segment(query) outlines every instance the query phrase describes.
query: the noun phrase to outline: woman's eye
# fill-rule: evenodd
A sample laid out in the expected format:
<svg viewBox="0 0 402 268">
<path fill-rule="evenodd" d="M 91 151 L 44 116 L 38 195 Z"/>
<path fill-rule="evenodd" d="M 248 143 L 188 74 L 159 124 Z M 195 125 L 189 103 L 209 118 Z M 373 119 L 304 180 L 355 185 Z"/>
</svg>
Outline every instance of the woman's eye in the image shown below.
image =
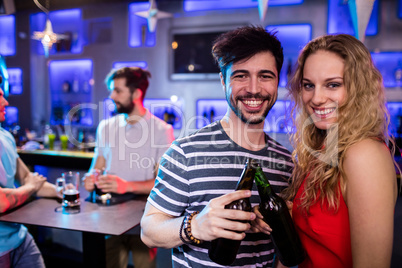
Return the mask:
<svg viewBox="0 0 402 268">
<path fill-rule="evenodd" d="M 328 87 L 331 88 L 336 88 L 340 86 L 340 84 L 338 83 L 332 83 L 328 84 Z"/>
<path fill-rule="evenodd" d="M 313 84 L 309 83 L 303 83 L 303 88 L 307 90 L 314 88 Z"/>
</svg>

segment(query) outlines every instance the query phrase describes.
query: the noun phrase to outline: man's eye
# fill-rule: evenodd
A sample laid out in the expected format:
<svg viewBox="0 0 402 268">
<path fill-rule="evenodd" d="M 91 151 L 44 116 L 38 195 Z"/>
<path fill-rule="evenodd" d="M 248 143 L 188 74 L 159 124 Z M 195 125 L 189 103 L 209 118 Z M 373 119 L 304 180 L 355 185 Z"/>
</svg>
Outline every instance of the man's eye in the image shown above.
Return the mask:
<svg viewBox="0 0 402 268">
<path fill-rule="evenodd" d="M 240 74 L 233 76 L 233 79 L 238 79 L 236 80 L 241 79 L 245 79 L 246 77 L 247 76 L 243 74 Z"/>
<path fill-rule="evenodd" d="M 274 77 L 271 75 L 261 75 L 261 78 L 264 79 L 270 79 Z"/>
</svg>

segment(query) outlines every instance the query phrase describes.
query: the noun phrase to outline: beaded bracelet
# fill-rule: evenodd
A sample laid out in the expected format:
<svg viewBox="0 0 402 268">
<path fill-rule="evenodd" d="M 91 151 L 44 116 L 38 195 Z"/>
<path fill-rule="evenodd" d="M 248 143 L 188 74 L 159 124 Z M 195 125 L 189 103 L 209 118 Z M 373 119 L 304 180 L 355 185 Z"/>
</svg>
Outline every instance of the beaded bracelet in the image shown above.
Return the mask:
<svg viewBox="0 0 402 268">
<path fill-rule="evenodd" d="M 183 219 L 183 220 L 180 227 L 179 235 L 180 239 L 184 244 L 189 243 L 183 238 L 182 234 L 184 225 L 185 225 L 186 220 L 188 216 L 185 216 Z"/>
<path fill-rule="evenodd" d="M 196 211 L 187 216 L 183 222 L 185 222 L 184 232 L 186 236 L 187 239 L 191 242 L 198 245 L 199 243 L 200 245 L 203 241 L 194 237 L 192 234 L 191 229 L 191 222 L 194 216 L 198 214 L 199 212 L 200 211 Z"/>
</svg>

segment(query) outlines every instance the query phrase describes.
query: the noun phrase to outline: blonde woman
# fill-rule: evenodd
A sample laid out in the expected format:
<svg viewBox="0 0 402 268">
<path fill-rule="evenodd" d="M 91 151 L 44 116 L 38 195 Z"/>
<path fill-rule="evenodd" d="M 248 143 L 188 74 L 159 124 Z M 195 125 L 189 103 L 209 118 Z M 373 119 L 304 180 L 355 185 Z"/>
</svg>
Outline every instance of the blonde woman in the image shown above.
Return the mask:
<svg viewBox="0 0 402 268">
<path fill-rule="evenodd" d="M 389 116 L 385 104 L 384 92 L 381 74 L 374 66 L 369 51 L 361 42 L 352 36 L 341 34 L 339 35 L 328 35 L 317 38 L 306 45 L 299 56 L 297 68 L 289 86 L 289 90 L 295 105 L 293 112 L 297 114 L 296 131 L 292 138 L 294 147 L 293 158 L 296 164 L 293 174 L 293 183 L 285 194 L 287 198 L 293 200 L 292 214 L 296 227 L 307 253 L 307 259 L 298 267 L 356 267 L 390 267 L 393 239 L 394 209 L 397 197 L 396 175 L 392 152 L 387 145 L 393 142 L 388 133 Z"/>
</svg>

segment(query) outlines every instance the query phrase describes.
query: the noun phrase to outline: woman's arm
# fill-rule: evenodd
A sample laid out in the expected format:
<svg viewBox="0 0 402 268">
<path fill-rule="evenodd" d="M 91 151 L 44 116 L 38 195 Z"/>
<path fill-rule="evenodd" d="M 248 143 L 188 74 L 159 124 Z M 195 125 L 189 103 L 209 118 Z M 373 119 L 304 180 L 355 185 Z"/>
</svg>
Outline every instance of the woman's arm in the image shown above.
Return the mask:
<svg viewBox="0 0 402 268">
<path fill-rule="evenodd" d="M 354 145 L 347 150 L 345 159 L 343 165 L 346 176 L 344 181 L 346 185 L 344 197 L 349 211 L 353 265 L 355 268 L 366 267 L 389 267 L 391 261 L 393 238 L 394 210 L 397 196 L 396 175 L 391 154 L 386 146 L 381 142 L 370 139 L 366 139 Z"/>
</svg>

